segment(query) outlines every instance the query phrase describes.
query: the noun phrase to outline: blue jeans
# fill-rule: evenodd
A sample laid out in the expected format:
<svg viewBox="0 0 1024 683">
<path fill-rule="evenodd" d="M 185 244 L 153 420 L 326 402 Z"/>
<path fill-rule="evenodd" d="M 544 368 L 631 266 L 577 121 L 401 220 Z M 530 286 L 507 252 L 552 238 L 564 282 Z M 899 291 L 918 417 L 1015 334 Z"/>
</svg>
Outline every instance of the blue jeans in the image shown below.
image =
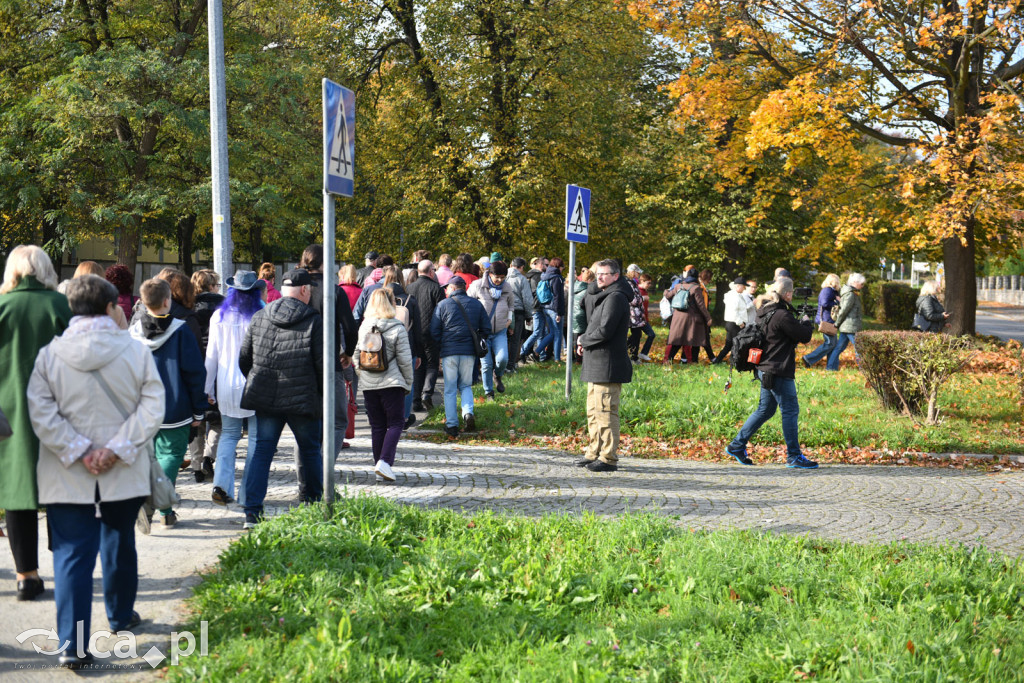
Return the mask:
<svg viewBox="0 0 1024 683">
<path fill-rule="evenodd" d="M 500 378 L 504 375 L 508 361 L 508 340 L 507 329 L 495 332 L 488 336 L 487 341 L 490 352 L 481 359 L 482 380 L 485 393 L 494 393 L 494 376 Z"/>
<path fill-rule="evenodd" d="M 856 355 L 855 333 L 844 333 L 840 332 L 838 336 L 837 346 L 831 351 L 826 366 L 826 370 L 839 371 L 840 356 L 847 346 L 852 343 L 854 347 L 855 357 Z M 857 359 L 859 364 L 859 355 Z"/>
<path fill-rule="evenodd" d="M 262 515 L 263 505 L 267 490 L 270 466 L 277 448 L 285 424 L 293 431 L 299 450 L 299 457 L 302 467 L 300 486 L 304 491 L 303 502 L 320 500 L 323 492 L 321 436 L 321 423 L 319 419 L 307 416 L 292 416 L 257 412 L 257 445 L 243 478 L 245 493 L 245 514 Z"/>
<path fill-rule="evenodd" d="M 221 435 L 217 450 L 214 486 L 220 488 L 230 497 L 235 498 L 235 469 L 237 445 L 241 438 L 244 423 L 248 422 L 248 445 L 242 482 L 239 488 L 238 503 L 244 506 L 245 475 L 248 471 L 256 448 L 258 427 L 255 416 L 247 418 L 235 418 L 222 413 L 221 418 L 222 422 Z"/>
<path fill-rule="evenodd" d="M 525 358 L 534 348 L 534 346 L 547 336 L 547 318 L 542 311 L 535 311 L 532 314 L 532 322 L 533 330 L 531 334 L 524 343 L 522 347 L 520 356 Z M 536 349 L 539 353 L 544 347 L 539 345 Z"/>
<path fill-rule="evenodd" d="M 444 399 L 446 427 L 459 427 L 459 415 L 457 411 L 457 399 L 461 394 L 463 414 L 473 414 L 473 401 L 472 380 L 475 357 L 471 355 L 454 355 L 441 358 L 444 383 Z"/>
<path fill-rule="evenodd" d="M 787 448 L 787 457 L 795 457 L 801 455 L 798 433 L 798 421 L 799 407 L 796 388 L 794 379 L 775 377 L 771 391 L 762 387 L 758 407 L 748 418 L 728 447 L 731 452 L 741 452 L 759 428 L 774 415 L 777 409 L 781 407 L 783 433 Z M 759 371 L 758 376 L 762 378 L 763 374 Z"/>
<path fill-rule="evenodd" d="M 803 361 L 809 366 L 816 365 L 822 358 L 827 357 L 836 344 L 836 336 L 825 334 L 823 343 L 814 350 L 803 357 Z"/>
<path fill-rule="evenodd" d="M 543 355 L 543 351 L 548 345 L 553 343 L 553 353 L 550 357 L 557 361 L 561 359 L 561 354 L 564 341 L 561 332 L 561 326 L 556 319 L 558 317 L 556 312 L 545 308 L 544 313 L 547 319 L 548 333 L 538 346 L 540 355 L 544 358 L 548 358 Z"/>
<path fill-rule="evenodd" d="M 47 513 L 54 568 L 54 590 L 57 618 L 57 630 L 61 645 L 68 642 L 65 654 L 84 654 L 90 638 L 93 588 L 93 575 L 97 553 L 101 557 L 104 600 L 111 630 L 116 631 L 125 628 L 131 620 L 138 589 L 138 565 L 135 541 L 135 526 L 136 518 L 145 498 L 137 497 L 132 499 L 99 503 L 101 519 L 96 518 L 96 509 L 94 504 L 47 504 Z M 79 621 L 83 622 L 83 640 L 79 640 L 76 625 Z"/>
</svg>

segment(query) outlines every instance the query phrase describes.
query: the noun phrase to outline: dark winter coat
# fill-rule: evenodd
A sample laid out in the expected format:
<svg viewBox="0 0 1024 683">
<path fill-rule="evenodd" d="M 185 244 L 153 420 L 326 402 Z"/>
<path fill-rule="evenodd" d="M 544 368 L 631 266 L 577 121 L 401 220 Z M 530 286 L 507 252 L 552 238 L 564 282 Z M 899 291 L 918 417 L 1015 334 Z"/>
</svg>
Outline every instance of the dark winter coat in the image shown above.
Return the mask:
<svg viewBox="0 0 1024 683">
<path fill-rule="evenodd" d="M 396 282 L 389 284 L 396 299 L 396 304 L 404 306 L 409 309 L 411 327 L 409 331 L 409 344 L 414 358 L 424 358 L 424 334 L 421 320 L 422 312 L 419 307 L 417 299 L 409 294 L 401 285 Z M 357 302 L 354 314 L 360 325 L 365 315 L 365 309 L 373 292 L 384 286 L 380 282 L 365 286 Z"/>
<path fill-rule="evenodd" d="M 216 292 L 203 292 L 196 297 L 196 302 L 193 311 L 200 328 L 201 334 L 199 342 L 201 352 L 205 355 L 208 345 L 210 321 L 213 314 L 220 306 L 226 297 Z"/>
<path fill-rule="evenodd" d="M 818 310 L 814 321 L 816 324 L 824 321 L 834 323 L 831 313 L 833 307 L 837 305 L 839 301 L 839 292 L 835 289 L 831 287 L 823 287 L 819 294 L 818 301 Z"/>
<path fill-rule="evenodd" d="M 536 296 L 536 290 L 541 278 L 543 274 L 539 269 L 530 269 L 525 275 L 530 284 L 531 291 L 533 295 L 533 301 L 532 308 L 528 309 L 531 311 L 540 311 L 543 307 L 537 299 Z"/>
<path fill-rule="evenodd" d="M 72 316 L 66 297 L 58 292 L 48 289 L 33 276 L 26 276 L 11 290 L 0 297 L 0 407 L 10 423 L 14 435 L 0 442 L 0 509 L 31 510 L 38 508 L 36 478 L 37 464 L 40 445 L 30 420 L 26 391 L 39 350 L 65 330 Z"/>
<path fill-rule="evenodd" d="M 460 290 L 436 306 L 431 322 L 431 336 L 440 342 L 439 358 L 444 358 L 449 356 L 462 355 L 475 356 L 475 349 L 471 331 L 456 302 L 461 303 L 471 324 L 475 326 L 479 338 L 485 338 L 489 335 L 490 323 L 483 305 L 477 300 L 470 298 L 464 290 Z"/>
<path fill-rule="evenodd" d="M 942 305 L 934 295 L 925 295 L 917 298 L 916 302 L 916 311 L 915 322 L 921 331 L 937 333 L 942 331 L 946 323 L 946 319 L 944 315 L 945 311 Z"/>
<path fill-rule="evenodd" d="M 336 345 L 335 354 L 337 370 L 341 370 L 341 356 L 343 349 L 345 354 L 351 356 L 357 344 L 359 327 L 354 318 L 347 294 L 342 288 L 335 286 L 335 301 Z M 322 323 L 323 310 L 323 273 L 310 273 L 313 283 L 311 287 L 311 296 L 309 304 L 321 317 Z"/>
<path fill-rule="evenodd" d="M 203 336 L 202 330 L 198 319 L 194 310 L 185 307 L 177 301 L 172 299 L 171 306 L 169 314 L 172 318 L 182 320 L 193 334 L 198 345 L 202 342 Z M 140 319 L 142 315 L 147 313 L 147 309 L 139 298 L 135 305 L 133 315 L 130 321 L 130 327 L 135 325 Z"/>
<path fill-rule="evenodd" d="M 434 310 L 445 298 L 444 289 L 431 277 L 420 276 L 417 280 L 407 286 L 406 291 L 415 298 L 418 305 L 420 326 L 422 332 L 424 345 L 436 348 L 436 341 L 430 333 L 431 322 Z"/>
<path fill-rule="evenodd" d="M 321 397 L 323 390 L 322 360 L 323 352 L 322 319 L 314 309 L 297 299 L 286 296 L 272 303 L 254 315 L 244 338 L 240 353 L 239 368 L 247 378 L 240 405 L 243 409 L 282 415 L 320 416 L 322 410 Z"/>
<path fill-rule="evenodd" d="M 573 288 L 574 294 L 573 299 L 572 328 L 574 335 L 580 335 L 585 332 L 587 325 L 587 320 L 585 306 L 586 293 L 588 292 L 588 283 L 577 279 L 573 283 Z"/>
<path fill-rule="evenodd" d="M 376 266 L 372 264 L 357 270 L 357 275 L 356 282 L 361 288 L 364 284 L 364 282 L 369 275 L 375 270 Z"/>
<path fill-rule="evenodd" d="M 673 346 L 693 346 L 704 347 L 708 342 L 708 329 L 711 323 L 711 319 L 705 303 L 702 287 L 696 278 L 688 278 L 663 293 L 665 297 L 671 299 L 684 288 L 690 291 L 688 307 L 686 311 L 673 310 L 667 344 Z"/>
<path fill-rule="evenodd" d="M 621 274 L 617 280 L 604 289 L 599 288 L 596 281 L 588 285 L 584 306 L 587 320 L 586 332 L 579 337 L 578 342 L 583 348 L 581 381 L 593 383 L 630 383 L 634 371 L 627 350 L 627 339 L 629 331 L 629 301 L 633 292 Z"/>
<path fill-rule="evenodd" d="M 210 407 L 205 392 L 206 373 L 204 358 L 194 337 L 186 328 L 186 323 L 169 315 L 156 318 L 145 311 L 136 318 L 129 331 L 132 337 L 142 342 L 152 353 L 165 393 L 165 409 L 161 429 L 180 428 L 203 419 L 206 412 Z"/>
<path fill-rule="evenodd" d="M 765 330 L 766 341 L 761 363 L 757 366 L 760 371 L 784 378 L 795 379 L 795 349 L 798 344 L 807 343 L 811 340 L 814 328 L 810 321 L 802 323 L 797 320 L 795 310 L 789 303 L 782 301 L 778 303 L 768 300 L 759 308 L 757 324 L 762 325 L 767 318 L 768 320 Z"/>
<path fill-rule="evenodd" d="M 552 292 L 552 297 L 550 302 L 546 304 L 542 304 L 542 308 L 548 310 L 555 312 L 556 316 L 561 316 L 565 314 L 565 283 L 557 267 L 549 266 L 545 273 L 540 277 L 540 281 L 549 281 Z"/>
</svg>

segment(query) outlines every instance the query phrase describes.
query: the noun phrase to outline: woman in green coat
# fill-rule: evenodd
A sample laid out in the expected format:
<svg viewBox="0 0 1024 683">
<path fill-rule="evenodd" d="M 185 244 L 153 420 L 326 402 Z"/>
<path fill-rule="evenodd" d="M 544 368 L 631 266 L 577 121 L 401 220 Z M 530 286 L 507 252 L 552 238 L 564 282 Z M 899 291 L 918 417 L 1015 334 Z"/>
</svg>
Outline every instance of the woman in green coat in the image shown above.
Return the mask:
<svg viewBox="0 0 1024 683">
<path fill-rule="evenodd" d="M 17 600 L 31 600 L 43 592 L 43 583 L 38 573 L 38 505 L 36 471 L 40 443 L 32 428 L 28 412 L 26 390 L 39 350 L 65 330 L 72 316 L 66 297 L 56 291 L 58 278 L 49 257 L 37 246 L 18 246 L 9 254 L 0 291 L 0 407 L 11 423 L 13 436 L 0 444 L 0 508 L 6 511 L 7 531 L 17 574 Z"/>
</svg>

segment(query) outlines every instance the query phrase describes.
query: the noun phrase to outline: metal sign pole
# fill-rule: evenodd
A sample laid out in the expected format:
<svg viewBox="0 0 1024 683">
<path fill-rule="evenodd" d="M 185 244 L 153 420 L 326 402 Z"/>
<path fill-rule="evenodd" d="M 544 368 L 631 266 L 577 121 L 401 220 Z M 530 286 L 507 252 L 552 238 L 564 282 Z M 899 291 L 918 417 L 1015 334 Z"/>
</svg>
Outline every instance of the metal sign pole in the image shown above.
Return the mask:
<svg viewBox="0 0 1024 683">
<path fill-rule="evenodd" d="M 210 94 L 211 166 L 213 249 L 213 269 L 220 274 L 222 282 L 234 272 L 231 227 L 226 102 L 226 92 L 222 0 L 210 0 L 208 8 L 209 60 Z"/>
<path fill-rule="evenodd" d="M 324 188 L 323 193 L 323 278 L 322 282 L 323 340 L 323 451 L 322 455 L 325 510 L 326 519 L 332 515 L 334 498 L 334 466 L 336 457 L 335 438 L 335 369 L 336 357 L 335 288 L 333 280 L 335 253 L 335 198 Z M 323 128 L 324 150 L 330 150 L 332 131 L 328 124 L 327 97 L 327 80 L 322 83 L 323 94 L 324 124 Z"/>
<path fill-rule="evenodd" d="M 575 263 L 576 243 L 570 240 L 569 265 L 569 291 L 568 304 L 566 314 L 566 380 L 565 397 L 567 400 L 571 398 L 572 388 L 572 369 L 574 348 L 573 345 L 574 342 L 572 326 L 572 316 L 574 301 Z"/>
</svg>

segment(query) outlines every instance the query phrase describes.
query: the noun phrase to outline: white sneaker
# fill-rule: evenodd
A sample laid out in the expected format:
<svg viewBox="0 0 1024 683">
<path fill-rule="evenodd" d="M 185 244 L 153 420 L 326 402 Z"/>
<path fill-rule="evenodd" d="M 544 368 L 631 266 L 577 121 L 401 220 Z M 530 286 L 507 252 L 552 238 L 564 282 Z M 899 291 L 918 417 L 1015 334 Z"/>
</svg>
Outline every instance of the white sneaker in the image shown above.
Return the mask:
<svg viewBox="0 0 1024 683">
<path fill-rule="evenodd" d="M 381 477 L 386 481 L 393 482 L 395 479 L 392 469 L 385 461 L 379 460 L 375 467 L 375 473 Z"/>
<path fill-rule="evenodd" d="M 647 362 L 651 361 L 651 359 L 649 355 L 645 354 L 639 354 L 638 357 L 641 360 Z"/>
</svg>

